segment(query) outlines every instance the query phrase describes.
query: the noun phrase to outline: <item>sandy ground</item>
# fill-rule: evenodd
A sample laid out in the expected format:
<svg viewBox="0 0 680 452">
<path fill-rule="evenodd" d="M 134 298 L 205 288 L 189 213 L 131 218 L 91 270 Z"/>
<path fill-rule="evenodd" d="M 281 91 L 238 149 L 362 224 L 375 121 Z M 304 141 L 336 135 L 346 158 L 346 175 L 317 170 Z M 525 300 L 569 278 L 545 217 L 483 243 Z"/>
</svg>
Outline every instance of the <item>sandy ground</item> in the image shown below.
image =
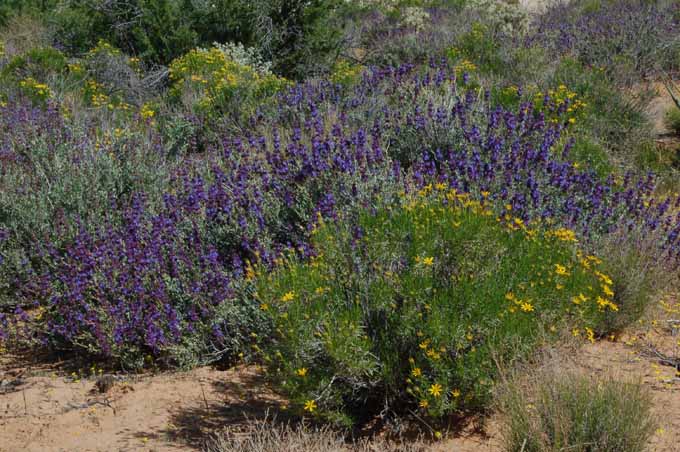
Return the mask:
<svg viewBox="0 0 680 452">
<path fill-rule="evenodd" d="M 155 375 L 119 377 L 109 391 L 102 394 L 96 388 L 97 377 L 80 378 L 63 370 L 63 366 L 25 367 L 6 355 L 0 362 L 0 452 L 31 451 L 183 451 L 200 450 L 211 433 L 225 429 L 242 429 L 248 419 L 259 419 L 273 415 L 284 419 L 287 413 L 281 410 L 281 400 L 268 390 L 255 367 L 239 367 L 225 371 L 206 367 L 183 373 L 168 373 Z M 680 322 L 668 321 L 678 317 L 677 313 L 662 311 L 658 318 L 636 326 L 635 333 L 623 336 L 614 341 L 603 341 L 583 346 L 573 358 L 569 358 L 569 365 L 589 374 L 603 376 L 608 375 L 627 381 L 640 381 L 651 390 L 660 425 L 649 450 L 661 452 L 680 452 L 680 376 L 674 368 L 664 363 L 660 356 L 680 358 Z M 492 419 L 481 432 L 471 425 L 454 438 L 449 438 L 432 446 L 432 451 L 500 451 L 498 429 Z"/>
</svg>

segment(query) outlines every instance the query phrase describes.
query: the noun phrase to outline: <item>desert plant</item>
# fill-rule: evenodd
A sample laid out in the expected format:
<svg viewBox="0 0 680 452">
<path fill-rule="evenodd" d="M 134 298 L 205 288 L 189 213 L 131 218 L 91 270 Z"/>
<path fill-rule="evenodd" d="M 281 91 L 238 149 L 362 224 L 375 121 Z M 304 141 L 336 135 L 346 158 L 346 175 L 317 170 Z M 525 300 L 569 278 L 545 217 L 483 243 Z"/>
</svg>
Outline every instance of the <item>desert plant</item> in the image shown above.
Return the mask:
<svg viewBox="0 0 680 452">
<path fill-rule="evenodd" d="M 360 423 L 381 411 L 402 414 L 414 409 L 434 421 L 452 413 L 485 410 L 496 375 L 495 358 L 513 362 L 530 353 L 539 342 L 566 328 L 594 342 L 608 316 L 615 316 L 619 306 L 612 302 L 612 284 L 599 259 L 573 250 L 574 232 L 564 229 L 543 231 L 513 216 L 510 206 L 505 217 L 496 219 L 485 202 L 486 197 L 476 201 L 466 194 L 442 186 L 427 187 L 412 199 L 407 197 L 403 206 L 395 205 L 360 215 L 356 223 L 319 226 L 313 238 L 316 255 L 308 263 L 290 259 L 272 274 L 262 276 L 256 288 L 261 310 L 269 313 L 277 331 L 269 343 L 265 343 L 263 358 L 273 381 L 302 412 L 342 424 Z"/>
<path fill-rule="evenodd" d="M 206 452 L 316 452 L 320 451 L 333 452 L 372 452 L 378 450 L 385 452 L 424 452 L 428 450 L 428 446 L 425 442 L 412 440 L 396 442 L 378 438 L 349 441 L 341 432 L 337 432 L 327 427 L 312 427 L 302 424 L 298 425 L 277 422 L 275 418 L 268 417 L 260 421 L 256 420 L 249 422 L 245 431 L 231 432 L 225 432 L 217 435 L 207 444 Z"/>
<path fill-rule="evenodd" d="M 552 372 L 534 374 L 526 385 L 513 382 L 502 397 L 504 450 L 511 452 L 554 452 L 567 450 L 579 452 L 643 452 L 655 429 L 655 421 L 651 413 L 651 395 L 641 384 L 627 383 L 608 378 L 595 378 L 566 372 Z"/>
</svg>

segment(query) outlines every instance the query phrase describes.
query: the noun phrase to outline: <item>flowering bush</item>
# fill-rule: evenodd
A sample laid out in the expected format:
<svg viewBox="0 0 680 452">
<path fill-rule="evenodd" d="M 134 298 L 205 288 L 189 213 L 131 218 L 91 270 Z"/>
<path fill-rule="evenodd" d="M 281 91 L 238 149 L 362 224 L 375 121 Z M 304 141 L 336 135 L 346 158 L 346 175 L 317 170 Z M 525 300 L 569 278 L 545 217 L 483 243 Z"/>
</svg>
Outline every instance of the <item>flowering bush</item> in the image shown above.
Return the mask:
<svg viewBox="0 0 680 452">
<path fill-rule="evenodd" d="M 7 263 L 0 268 L 10 306 L 43 307 L 44 313 L 32 323 L 30 337 L 54 348 L 76 350 L 130 364 L 146 354 L 163 364 L 177 363 L 180 348 L 195 360 L 210 360 L 234 353 L 244 343 L 213 336 L 212 327 L 229 339 L 229 331 L 248 330 L 219 321 L 197 329 L 180 300 L 194 300 L 207 309 L 205 318 L 217 318 L 215 312 L 228 308 L 239 295 L 217 297 L 208 284 L 191 285 L 188 278 L 172 288 L 158 266 L 170 262 L 198 263 L 209 254 L 215 274 L 224 279 L 224 293 L 238 289 L 247 273 L 246 260 L 272 266 L 283 250 L 291 246 L 307 257 L 313 253 L 308 234 L 320 213 L 325 219 L 358 209 L 366 209 L 406 191 L 436 183 L 465 192 L 479 201 L 486 192 L 485 204 L 497 215 L 504 216 L 510 204 L 513 217 L 572 229 L 585 245 L 619 228 L 660 237 L 655 246 L 673 259 L 677 256 L 680 230 L 673 208 L 676 198 L 654 198 L 655 177 L 603 178 L 570 160 L 569 108 L 575 101 L 566 90 L 557 87 L 554 100 L 549 93 L 536 105 L 531 98 L 507 109 L 493 105 L 484 93 L 446 62 L 427 68 L 402 67 L 367 71 L 355 85 L 343 86 L 324 81 L 296 85 L 274 96 L 262 115 L 253 119 L 245 136 L 224 135 L 198 159 L 175 156 L 159 137 L 143 131 L 72 129 L 58 109 L 30 110 L 8 103 L 0 120 L 3 133 L 0 143 L 4 189 L 0 191 L 0 219 L 8 237 L 0 251 Z M 128 274 L 122 255 L 149 256 L 160 253 L 156 259 L 141 258 L 132 276 L 145 279 L 137 289 L 146 295 L 140 298 L 130 293 L 130 281 L 102 273 Z M 172 239 L 149 251 L 154 228 L 163 226 L 162 231 L 177 231 Z M 179 328 L 173 333 L 165 317 L 155 314 L 159 308 L 150 293 L 163 301 L 163 312 L 176 312 Z M 120 311 L 141 309 L 138 319 L 101 310 L 98 306 L 115 306 Z M 224 343 L 222 350 L 203 356 L 184 347 L 189 341 L 202 350 Z M 97 324 L 132 333 L 121 336 L 93 332 Z M 40 161 L 43 172 L 37 172 L 24 155 L 29 152 Z M 614 300 L 621 311 L 627 310 L 626 300 Z M 75 301 L 68 294 L 77 289 L 83 296 Z M 69 306 L 66 316 L 57 300 Z"/>
<path fill-rule="evenodd" d="M 550 50 L 555 55 L 567 53 L 572 54 L 585 64 L 603 69 L 614 78 L 627 84 L 636 83 L 640 76 L 648 75 L 662 64 L 667 70 L 678 70 L 677 53 L 680 48 L 680 28 L 677 21 L 678 3 L 661 0 L 653 1 L 624 0 L 616 3 L 604 1 L 557 3 L 548 8 L 544 13 L 536 18 L 534 29 L 527 38 L 527 44 L 532 45 L 538 44 Z"/>
<path fill-rule="evenodd" d="M 288 85 L 287 81 L 270 73 L 262 73 L 249 66 L 240 64 L 230 58 L 228 54 L 218 48 L 214 47 L 208 50 L 196 49 L 173 61 L 170 66 L 170 76 L 172 83 L 170 94 L 175 99 L 190 103 L 200 112 L 207 115 L 216 114 L 248 115 L 257 103 L 263 101 Z"/>
<path fill-rule="evenodd" d="M 530 352 L 545 337 L 555 337 L 565 329 L 590 341 L 606 331 L 601 328 L 606 317 L 615 315 L 619 308 L 613 300 L 612 282 L 599 258 L 574 250 L 575 233 L 565 228 L 545 229 L 514 216 L 511 205 L 504 216 L 496 218 L 484 195 L 480 201 L 443 185 L 425 187 L 416 196 L 404 198 L 404 204 L 381 208 L 373 215 L 364 212 L 356 223 L 321 225 L 314 233 L 315 256 L 306 263 L 291 258 L 257 284 L 256 297 L 262 310 L 270 315 L 276 331 L 263 356 L 273 381 L 305 412 L 343 423 L 358 422 L 387 408 L 401 413 L 411 408 L 435 419 L 456 412 L 483 410 L 488 402 L 497 367 L 496 361 L 513 361 Z"/>
</svg>

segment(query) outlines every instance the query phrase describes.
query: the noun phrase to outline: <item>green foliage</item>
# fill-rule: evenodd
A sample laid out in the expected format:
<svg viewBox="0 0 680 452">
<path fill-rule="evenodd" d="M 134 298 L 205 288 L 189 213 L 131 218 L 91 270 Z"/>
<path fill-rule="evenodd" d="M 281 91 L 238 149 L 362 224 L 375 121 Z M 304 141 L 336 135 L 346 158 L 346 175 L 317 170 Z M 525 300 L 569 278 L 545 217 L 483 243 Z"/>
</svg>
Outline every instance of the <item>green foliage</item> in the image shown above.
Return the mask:
<svg viewBox="0 0 680 452">
<path fill-rule="evenodd" d="M 22 55 L 18 55 L 14 57 L 4 66 L 0 72 L 0 76 L 4 79 L 18 80 L 31 77 L 41 81 L 45 81 L 51 76 L 64 73 L 67 68 L 67 61 L 65 56 L 59 50 L 50 47 L 44 48 L 35 48 Z"/>
<path fill-rule="evenodd" d="M 655 422 L 651 413 L 652 400 L 650 394 L 639 384 L 625 383 L 609 379 L 594 380 L 586 376 L 559 374 L 550 372 L 532 381 L 529 388 L 515 383 L 504 396 L 502 403 L 504 414 L 504 450 L 511 452 L 555 452 L 568 450 L 578 452 L 643 452 L 655 429 Z"/>
<path fill-rule="evenodd" d="M 4 25 L 14 16 L 25 14 L 32 14 L 37 15 L 45 13 L 56 6 L 58 0 L 3 0 L 0 4 L 0 26 Z"/>
<path fill-rule="evenodd" d="M 500 48 L 499 41 L 494 35 L 493 30 L 479 22 L 472 25 L 472 29 L 468 32 L 459 37 L 454 48 L 450 51 L 449 58 L 456 58 L 462 56 L 479 66 L 480 70 L 487 73 L 502 73 L 504 65 L 500 55 Z"/>
<path fill-rule="evenodd" d="M 342 49 L 343 41 L 341 12 L 345 2 L 337 0 L 256 0 L 251 2 L 255 21 L 255 29 L 258 36 L 257 43 L 273 64 L 274 72 L 289 78 L 298 79 L 306 75 L 325 72 L 332 67 Z"/>
<path fill-rule="evenodd" d="M 666 112 L 664 119 L 664 123 L 667 129 L 676 135 L 680 135 L 680 108 L 672 108 Z"/>
<path fill-rule="evenodd" d="M 582 130 L 587 130 L 590 135 L 598 138 L 602 145 L 608 148 L 612 161 L 622 165 L 626 165 L 635 160 L 635 156 L 639 151 L 639 145 L 649 137 L 649 123 L 644 111 L 648 93 L 642 93 L 636 96 L 624 92 L 616 86 L 606 73 L 598 69 L 586 67 L 574 59 L 563 58 L 548 81 L 551 86 L 566 85 L 588 104 L 587 113 L 579 124 Z"/>
<path fill-rule="evenodd" d="M 218 48 L 214 47 L 208 50 L 196 49 L 173 61 L 170 66 L 170 76 L 172 83 L 170 95 L 173 100 L 188 103 L 190 108 L 205 115 L 225 114 L 236 119 L 250 115 L 257 106 L 289 84 L 287 80 L 271 74 L 260 74 L 251 67 L 235 62 Z"/>
<path fill-rule="evenodd" d="M 272 0 L 245 1 L 241 0 L 216 0 L 209 2 L 198 2 L 187 0 L 138 0 L 122 2 L 106 2 L 99 0 L 91 2 L 69 2 L 66 7 L 58 9 L 52 19 L 55 25 L 57 41 L 72 54 L 82 53 L 96 45 L 99 40 L 106 39 L 115 46 L 148 62 L 167 64 L 198 46 L 206 46 L 216 42 L 240 42 L 246 45 L 256 45 L 263 49 L 267 57 L 273 61 L 276 72 L 289 77 L 300 77 L 310 71 L 329 68 L 338 54 L 341 43 L 341 30 L 336 11 L 342 3 L 335 0 L 294 1 Z"/>
<path fill-rule="evenodd" d="M 497 220 L 482 202 L 471 201 L 469 197 L 437 187 L 432 195 L 429 187 L 401 207 L 383 208 L 374 215 L 362 214 L 354 227 L 348 224 L 323 225 L 315 232 L 314 243 L 319 254 L 309 262 L 288 261 L 272 274 L 259 278 L 257 294 L 263 311 L 269 312 L 277 330 L 263 357 L 275 384 L 303 410 L 344 425 L 359 422 L 385 409 L 401 413 L 414 409 L 435 420 L 455 412 L 486 410 L 497 370 L 496 361 L 511 362 L 529 354 L 545 338 L 556 337 L 560 330 L 573 327 L 573 334 L 592 340 L 618 308 L 613 302 L 609 277 L 599 271 L 600 260 L 573 250 L 573 232 L 564 229 L 542 232 L 509 215 Z"/>
<path fill-rule="evenodd" d="M 612 173 L 614 169 L 611 164 L 606 149 L 594 140 L 586 136 L 578 136 L 575 140 L 574 145 L 570 151 L 570 158 L 576 165 L 594 170 L 600 177 L 605 178 Z"/>
<path fill-rule="evenodd" d="M 82 53 L 91 48 L 101 39 L 109 40 L 115 46 L 149 61 L 166 64 L 197 45 L 208 44 L 214 41 L 240 41 L 249 42 L 251 38 L 251 17 L 248 2 L 228 0 L 216 0 L 204 3 L 185 0 L 137 0 L 122 2 L 106 2 L 100 0 L 91 2 L 80 2 L 72 1 L 58 10 L 52 19 L 56 29 L 56 39 L 72 54 Z"/>
</svg>

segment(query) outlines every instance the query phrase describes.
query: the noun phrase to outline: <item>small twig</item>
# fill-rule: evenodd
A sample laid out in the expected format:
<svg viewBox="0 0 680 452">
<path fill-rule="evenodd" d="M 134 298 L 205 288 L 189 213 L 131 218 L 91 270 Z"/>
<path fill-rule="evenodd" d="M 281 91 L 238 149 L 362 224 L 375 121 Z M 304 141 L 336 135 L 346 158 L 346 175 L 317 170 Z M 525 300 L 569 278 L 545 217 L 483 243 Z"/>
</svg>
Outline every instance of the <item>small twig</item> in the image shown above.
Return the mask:
<svg viewBox="0 0 680 452">
<path fill-rule="evenodd" d="M 202 382 L 199 382 L 201 387 L 202 394 L 205 405 L 207 411 L 209 411 L 209 405 L 205 394 L 204 387 Z"/>
<path fill-rule="evenodd" d="M 664 354 L 659 351 L 653 347 L 647 346 L 642 349 L 642 354 L 651 357 L 656 357 L 660 364 L 667 366 L 676 368 L 676 369 L 680 370 L 680 358 L 674 358 Z"/>
<path fill-rule="evenodd" d="M 27 404 L 25 392 L 25 388 L 24 390 L 22 390 L 23 401 L 24 403 L 25 415 L 28 415 Z"/>
<path fill-rule="evenodd" d="M 421 422 L 434 433 L 434 429 L 423 419 L 414 411 L 413 410 L 409 410 L 412 415 Z"/>
<path fill-rule="evenodd" d="M 520 450 L 520 452 L 524 452 L 527 442 L 527 439 L 525 438 L 522 444 L 522 446 Z"/>
</svg>

